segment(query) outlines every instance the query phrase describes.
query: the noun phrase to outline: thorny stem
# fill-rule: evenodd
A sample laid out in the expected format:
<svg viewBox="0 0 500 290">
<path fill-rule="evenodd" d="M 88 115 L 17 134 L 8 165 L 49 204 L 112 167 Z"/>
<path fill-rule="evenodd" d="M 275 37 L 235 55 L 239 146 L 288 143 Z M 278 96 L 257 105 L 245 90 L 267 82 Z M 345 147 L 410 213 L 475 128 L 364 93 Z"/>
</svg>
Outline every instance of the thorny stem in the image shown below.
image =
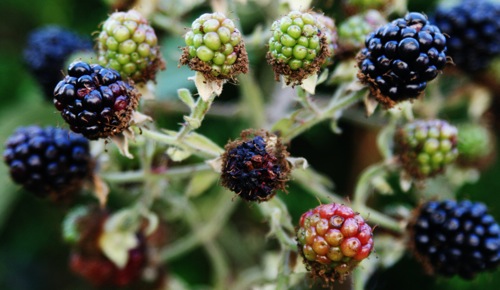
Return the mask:
<svg viewBox="0 0 500 290">
<path fill-rule="evenodd" d="M 285 133 L 282 137 L 283 142 L 287 143 L 300 134 L 317 124 L 329 118 L 334 118 L 336 113 L 346 108 L 360 100 L 366 95 L 367 89 L 365 88 L 361 90 L 348 92 L 347 91 L 344 86 L 340 88 L 344 88 L 343 92 L 336 91 L 336 94 L 343 94 L 348 93 L 345 97 L 337 99 L 330 104 L 329 107 L 322 111 L 317 114 L 311 116 L 302 122 L 297 126 L 291 129 Z"/>
</svg>

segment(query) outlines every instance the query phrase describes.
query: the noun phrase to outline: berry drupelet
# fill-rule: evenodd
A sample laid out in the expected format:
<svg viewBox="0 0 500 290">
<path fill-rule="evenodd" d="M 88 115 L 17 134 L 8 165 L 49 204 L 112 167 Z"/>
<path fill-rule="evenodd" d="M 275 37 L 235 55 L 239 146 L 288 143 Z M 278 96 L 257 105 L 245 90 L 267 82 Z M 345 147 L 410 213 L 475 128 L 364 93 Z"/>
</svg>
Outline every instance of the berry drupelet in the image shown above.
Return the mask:
<svg viewBox="0 0 500 290">
<path fill-rule="evenodd" d="M 369 256 L 373 249 L 372 229 L 359 214 L 355 213 L 351 208 L 345 205 L 332 203 L 319 206 L 313 209 L 308 211 L 301 216 L 297 233 L 298 246 L 300 254 L 303 256 L 306 266 L 311 273 L 313 278 L 318 277 L 324 280 L 327 284 L 336 280 L 343 281 L 345 277 L 353 269 L 363 260 Z"/>
<path fill-rule="evenodd" d="M 191 30 L 186 33 L 185 38 L 185 42 L 187 46 L 183 48 L 183 53 L 179 62 L 183 65 L 188 65 L 191 69 L 202 73 L 207 80 L 217 80 L 234 79 L 239 73 L 248 73 L 248 57 L 243 40 L 241 32 L 237 29 L 233 21 L 220 12 L 213 13 L 205 13 L 195 20 L 192 24 Z"/>
<path fill-rule="evenodd" d="M 318 72 L 325 61 L 331 54 L 327 33 L 331 32 L 312 13 L 293 11 L 287 15 L 278 20 L 273 23 L 271 28 L 272 36 L 269 40 L 269 49 L 267 53 L 267 62 L 272 66 L 275 73 L 275 79 L 279 80 L 280 76 L 283 75 L 287 84 L 296 85 L 301 84 L 304 79 Z"/>
<path fill-rule="evenodd" d="M 416 120 L 401 127 L 397 130 L 394 137 L 395 151 L 405 171 L 412 177 L 418 179 L 423 179 L 434 176 L 443 172 L 447 165 L 455 161 L 458 155 L 457 144 L 457 128 L 442 120 Z"/>
<path fill-rule="evenodd" d="M 137 10 L 130 10 L 126 12 L 114 12 L 109 17 L 102 25 L 102 29 L 97 40 L 99 62 L 102 66 L 114 69 L 120 73 L 124 78 L 128 77 L 137 83 L 155 79 L 156 73 L 160 70 L 165 69 L 165 63 L 161 55 L 157 37 L 154 30 L 149 24 L 147 20 Z"/>
<path fill-rule="evenodd" d="M 431 201 L 424 204 L 419 208 L 413 220 L 409 225 L 411 236 L 411 246 L 416 256 L 424 265 L 430 273 L 451 277 L 457 275 L 465 279 L 472 279 L 476 274 L 489 270 L 494 270 L 500 263 L 500 227 L 495 221 L 493 217 L 487 213 L 487 209 L 484 204 L 471 202 L 467 200 L 459 202 L 446 200 L 442 201 Z"/>
<path fill-rule="evenodd" d="M 266 132 L 260 131 L 244 130 L 241 135 L 241 139 L 230 142 L 225 146 L 225 152 L 222 156 L 222 170 L 221 181 L 222 185 L 239 195 L 243 200 L 260 202 L 266 201 L 273 197 L 278 189 L 284 190 L 286 182 L 289 178 L 290 166 L 287 160 L 288 153 L 277 136 Z"/>
<path fill-rule="evenodd" d="M 104 68 L 99 65 L 78 61 L 71 64 L 68 69 L 68 75 L 58 83 L 54 90 L 54 104 L 56 109 L 60 111 L 63 118 L 69 125 L 72 131 L 79 133 L 92 140 L 110 137 L 120 133 L 128 127 L 134 111 L 138 104 L 139 94 L 133 86 L 123 81 L 119 73 L 111 68 Z"/>
<path fill-rule="evenodd" d="M 60 200 L 64 199 L 81 188 L 85 180 L 91 176 L 93 162 L 89 150 L 89 141 L 82 136 L 60 128 L 31 126 L 18 128 L 6 141 L 6 148 L 3 154 L 4 160 L 9 167 L 11 177 L 17 183 L 40 197 L 48 197 L 54 200 Z"/>
<path fill-rule="evenodd" d="M 64 229 L 64 239 L 73 245 L 70 260 L 70 267 L 73 272 L 84 278 L 96 287 L 125 287 L 138 282 L 147 263 L 147 259 L 145 239 L 138 233 L 139 239 L 139 243 L 136 247 L 129 250 L 127 262 L 124 266 L 120 268 L 104 255 L 100 247 L 99 242 L 105 222 L 110 216 L 108 212 L 99 208 L 78 207 L 70 212 L 65 219 L 63 223 Z"/>
<path fill-rule="evenodd" d="M 434 21 L 441 31 L 450 37 L 447 45 L 448 49 L 448 53 L 458 68 L 464 71 L 471 73 L 485 69 L 493 58 L 500 55 L 500 4 L 486 1 L 475 1 L 465 0 L 453 7 L 447 8 L 440 7 L 436 12 Z"/>
<path fill-rule="evenodd" d="M 24 51 L 24 62 L 31 73 L 35 78 L 42 88 L 45 96 L 48 100 L 52 100 L 54 87 L 58 83 L 62 76 L 62 71 L 67 60 L 72 54 L 81 51 L 92 51 L 92 42 L 88 39 L 83 38 L 73 32 L 57 26 L 47 26 L 35 30 L 30 33 Z"/>
<path fill-rule="evenodd" d="M 358 55 L 358 65 L 359 69 L 358 78 L 364 83 L 370 86 L 371 94 L 383 105 L 388 108 L 393 107 L 396 103 L 406 100 L 416 99 L 425 89 L 429 81 L 433 80 L 444 67 L 447 62 L 446 47 L 446 38 L 437 27 L 429 23 L 425 15 L 413 12 L 408 14 L 403 18 L 399 18 L 369 34 L 364 42 L 366 46 Z"/>
</svg>

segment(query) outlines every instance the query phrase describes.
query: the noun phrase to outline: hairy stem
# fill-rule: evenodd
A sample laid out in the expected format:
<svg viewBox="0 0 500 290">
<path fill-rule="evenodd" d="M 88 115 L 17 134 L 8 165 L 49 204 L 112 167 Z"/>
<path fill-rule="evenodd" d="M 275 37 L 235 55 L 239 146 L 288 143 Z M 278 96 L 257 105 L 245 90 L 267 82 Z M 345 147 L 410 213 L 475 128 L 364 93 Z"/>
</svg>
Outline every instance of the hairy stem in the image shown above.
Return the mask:
<svg viewBox="0 0 500 290">
<path fill-rule="evenodd" d="M 264 124 L 266 124 L 266 119 L 264 103 L 264 99 L 263 95 L 253 74 L 250 71 L 248 74 L 239 76 L 238 79 L 241 87 L 241 91 L 243 99 L 241 104 L 244 108 L 243 112 L 248 112 L 248 116 L 250 119 L 252 126 L 257 129 L 263 128 Z"/>
<path fill-rule="evenodd" d="M 141 182 L 145 179 L 148 174 L 152 178 L 156 179 L 175 178 L 179 179 L 189 177 L 198 172 L 204 172 L 213 171 L 212 167 L 205 163 L 198 164 L 179 166 L 167 169 L 167 171 L 159 173 L 147 172 L 143 170 L 131 171 L 120 172 L 106 173 L 101 175 L 102 178 L 109 182 L 114 183 L 120 183 Z"/>
<path fill-rule="evenodd" d="M 176 140 L 181 141 L 192 131 L 200 127 L 203 120 L 206 114 L 210 108 L 216 96 L 215 94 L 211 94 L 210 98 L 206 101 L 199 97 L 196 102 L 195 106 L 187 120 L 194 120 L 192 121 L 186 121 L 181 128 L 177 135 Z"/>
</svg>

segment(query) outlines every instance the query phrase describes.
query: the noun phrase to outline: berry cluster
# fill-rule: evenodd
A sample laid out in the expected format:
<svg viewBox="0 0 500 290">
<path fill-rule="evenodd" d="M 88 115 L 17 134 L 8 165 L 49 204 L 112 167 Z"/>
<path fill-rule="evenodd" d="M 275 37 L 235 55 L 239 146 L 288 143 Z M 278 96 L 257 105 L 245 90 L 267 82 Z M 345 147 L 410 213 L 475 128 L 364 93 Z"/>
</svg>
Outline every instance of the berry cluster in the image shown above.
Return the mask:
<svg viewBox="0 0 500 290">
<path fill-rule="evenodd" d="M 182 65 L 187 65 L 193 70 L 201 72 L 208 79 L 233 79 L 237 74 L 248 72 L 248 58 L 244 43 L 240 32 L 235 26 L 234 22 L 223 14 L 217 12 L 212 14 L 206 13 L 201 16 L 193 22 L 192 28 L 185 36 L 186 46 L 180 61 Z"/>
<path fill-rule="evenodd" d="M 66 122 L 70 125 L 70 129 L 76 133 L 80 133 L 91 140 L 110 137 L 120 133 L 129 126 L 133 111 L 137 107 L 139 95 L 133 87 L 126 82 L 122 81 L 120 74 L 116 71 L 108 68 L 104 68 L 99 65 L 78 61 L 71 64 L 68 69 L 68 73 L 63 80 L 58 83 L 54 90 L 54 103 L 57 110 L 61 111 L 61 115 Z"/>
<path fill-rule="evenodd" d="M 155 32 L 146 19 L 138 12 L 134 10 L 130 10 L 127 12 L 115 12 L 103 23 L 102 30 L 97 39 L 99 62 L 102 66 L 109 67 L 117 71 L 124 77 L 128 77 L 137 82 L 143 82 L 149 80 L 154 80 L 158 70 L 165 68 L 165 64 L 162 58 L 159 47 L 157 43 L 158 41 Z"/>
<path fill-rule="evenodd" d="M 226 150 L 222 157 L 222 169 L 221 184 L 236 193 L 242 198 L 248 201 L 266 201 L 273 197 L 278 189 L 284 190 L 285 186 L 290 170 L 287 159 L 288 153 L 285 148 L 281 143 L 277 136 L 262 132 L 244 131 L 242 134 L 242 140 L 233 141 L 227 144 L 225 148 Z"/>
<path fill-rule="evenodd" d="M 52 100 L 54 87 L 58 82 L 62 76 L 62 71 L 65 63 L 72 54 L 81 51 L 92 51 L 92 44 L 89 39 L 85 39 L 66 29 L 56 26 L 48 26 L 32 31 L 28 37 L 27 43 L 24 52 L 24 61 L 32 74 L 41 86 L 45 96 L 48 100 Z"/>
<path fill-rule="evenodd" d="M 448 52 L 454 62 L 460 69 L 471 73 L 485 69 L 493 58 L 500 55 L 500 23 L 498 19 L 500 18 L 500 4 L 486 1 L 475 1 L 467 0 L 449 8 L 441 8 L 436 11 L 435 19 L 435 23 L 441 30 L 444 33 L 450 37 L 448 41 Z"/>
<path fill-rule="evenodd" d="M 465 123 L 457 126 L 458 130 L 458 142 L 457 147 L 459 155 L 458 156 L 457 163 L 464 166 L 473 166 L 482 168 L 488 165 L 492 160 L 495 153 L 495 140 L 488 128 L 480 124 L 472 123 Z"/>
<path fill-rule="evenodd" d="M 318 72 L 331 52 L 326 34 L 328 30 L 313 14 L 296 11 L 292 11 L 287 15 L 276 21 L 272 25 L 271 30 L 273 35 L 269 40 L 269 50 L 267 53 L 267 61 L 274 69 L 276 80 L 279 80 L 280 75 L 285 75 L 287 84 L 300 84 L 304 78 Z"/>
<path fill-rule="evenodd" d="M 92 160 L 89 150 L 89 141 L 82 136 L 72 133 L 66 130 L 53 127 L 42 128 L 37 126 L 19 127 L 6 141 L 6 148 L 3 155 L 4 160 L 9 167 L 11 177 L 16 183 L 20 184 L 26 189 L 41 197 L 49 197 L 55 200 L 65 199 L 70 194 L 80 189 L 84 181 L 90 176 L 92 169 Z"/>
<path fill-rule="evenodd" d="M 433 80 L 444 67 L 447 62 L 446 49 L 446 37 L 440 32 L 439 28 L 429 23 L 425 15 L 413 12 L 408 14 L 403 18 L 399 18 L 369 34 L 365 41 L 366 48 L 362 50 L 358 56 L 358 63 L 359 69 L 358 78 L 364 83 L 370 86 L 371 94 L 382 104 L 386 107 L 392 107 L 398 102 L 417 98 L 425 89 L 428 81 Z"/>
<path fill-rule="evenodd" d="M 467 201 L 457 202 L 449 200 L 442 201 L 430 201 L 421 206 L 409 228 L 412 234 L 411 243 L 416 255 L 430 271 L 446 276 L 458 275 L 466 279 L 471 279 L 478 273 L 496 268 L 500 263 L 500 227 L 491 215 L 487 214 L 487 209 L 484 204 Z"/>
<path fill-rule="evenodd" d="M 369 256 L 373 248 L 372 230 L 362 217 L 347 206 L 333 203 L 319 206 L 313 209 L 308 211 L 301 216 L 297 236 L 299 247 L 299 251 L 304 258 L 305 263 L 313 276 L 317 276 L 323 279 L 327 282 L 332 282 L 336 280 L 342 281 L 348 273 L 362 261 Z"/>
<path fill-rule="evenodd" d="M 398 129 L 395 135 L 395 151 L 399 158 L 406 172 L 414 178 L 423 179 L 442 173 L 447 165 L 455 161 L 458 155 L 457 144 L 457 129 L 453 126 L 442 120 L 431 120 L 427 121 L 421 120 L 416 120 Z"/>
</svg>

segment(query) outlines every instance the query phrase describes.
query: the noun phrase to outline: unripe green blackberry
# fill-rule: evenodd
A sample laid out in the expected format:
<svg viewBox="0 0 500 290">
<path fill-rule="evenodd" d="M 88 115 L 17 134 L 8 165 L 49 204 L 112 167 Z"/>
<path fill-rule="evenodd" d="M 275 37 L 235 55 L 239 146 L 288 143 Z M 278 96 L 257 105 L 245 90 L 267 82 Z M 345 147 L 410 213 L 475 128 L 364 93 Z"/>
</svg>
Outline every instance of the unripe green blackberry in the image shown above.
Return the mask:
<svg viewBox="0 0 500 290">
<path fill-rule="evenodd" d="M 363 47 L 366 36 L 367 35 L 374 30 L 379 26 L 385 23 L 385 20 L 379 12 L 374 10 L 370 10 L 363 14 L 358 14 L 350 17 L 340 24 L 338 31 L 338 44 L 340 48 L 343 52 L 350 51 L 357 51 Z"/>
<path fill-rule="evenodd" d="M 185 34 L 185 42 L 187 46 L 183 48 L 183 53 L 180 60 L 181 65 L 188 65 L 192 70 L 201 72 L 207 80 L 217 80 L 232 79 L 239 74 L 248 72 L 248 57 L 243 40 L 241 32 L 237 29 L 234 22 L 223 14 L 219 12 L 213 13 L 205 13 L 195 20 L 192 24 L 191 30 Z"/>
<path fill-rule="evenodd" d="M 325 204 L 308 211 L 301 216 L 297 233 L 297 237 L 299 253 L 303 256 L 307 268 L 311 273 L 313 278 L 318 277 L 324 280 L 327 284 L 336 280 L 343 281 L 346 275 L 350 273 L 360 262 L 369 256 L 373 249 L 372 229 L 359 214 L 355 213 L 350 207 L 343 205 L 333 203 L 331 204 Z"/>
<path fill-rule="evenodd" d="M 149 80 L 154 80 L 157 72 L 161 69 L 165 69 L 165 63 L 162 57 L 158 44 L 158 40 L 154 30 L 148 23 L 148 22 L 137 10 L 130 10 L 127 12 L 116 12 L 110 15 L 108 19 L 102 24 L 102 29 L 97 40 L 98 50 L 98 61 L 102 66 L 111 68 L 119 72 L 124 78 L 128 77 L 137 82 L 145 82 Z"/>
<path fill-rule="evenodd" d="M 53 200 L 64 200 L 83 187 L 85 180 L 89 179 L 92 173 L 93 162 L 90 153 L 88 140 L 82 136 L 60 128 L 50 127 L 42 128 L 37 126 L 19 127 L 6 141 L 6 147 L 3 155 L 5 163 L 9 166 L 10 175 L 15 182 L 21 185 L 27 190 L 41 197 L 48 197 Z"/>
<path fill-rule="evenodd" d="M 500 226 L 487 211 L 487 207 L 482 203 L 465 200 L 460 202 L 449 200 L 442 201 L 429 201 L 418 208 L 408 227 L 410 234 L 410 246 L 418 260 L 422 262 L 427 271 L 431 274 L 436 274 L 451 277 L 457 275 L 464 279 L 473 279 L 477 273 L 495 270 L 500 263 Z"/>
<path fill-rule="evenodd" d="M 223 186 L 236 193 L 244 200 L 260 202 L 269 200 L 275 195 L 277 190 L 285 190 L 285 185 L 289 178 L 290 168 L 287 158 L 289 154 L 284 146 L 276 135 L 264 131 L 244 130 L 241 135 L 241 139 L 229 142 L 225 147 L 225 151 L 222 157 L 222 167 L 221 182 Z"/>
<path fill-rule="evenodd" d="M 444 171 L 446 166 L 455 161 L 458 155 L 457 144 L 457 128 L 442 120 L 416 120 L 401 127 L 396 131 L 394 139 L 395 145 L 395 152 L 398 156 L 401 163 L 406 172 L 412 177 L 418 179 L 423 179 L 434 176 Z"/>
<path fill-rule="evenodd" d="M 271 31 L 273 35 L 269 40 L 269 49 L 266 56 L 268 64 L 272 65 L 275 73 L 275 78 L 277 82 L 282 74 L 287 84 L 296 85 L 301 84 L 302 80 L 318 72 L 325 61 L 330 55 L 330 50 L 327 35 L 327 30 L 321 22 L 312 13 L 293 11 L 287 15 L 276 21 L 272 24 Z"/>
<path fill-rule="evenodd" d="M 316 17 L 318 21 L 324 28 L 325 35 L 326 39 L 328 45 L 329 55 L 323 64 L 323 68 L 329 66 L 333 64 L 333 58 L 337 45 L 337 30 L 335 25 L 335 21 L 331 18 L 323 14 L 319 13 L 311 13 Z"/>
<path fill-rule="evenodd" d="M 457 161 L 459 165 L 468 166 L 481 167 L 481 168 L 486 166 L 493 161 L 495 139 L 494 139 L 492 134 L 488 129 L 488 128 L 480 124 L 474 123 L 465 123 L 457 126 L 458 130 L 458 142 L 457 146 L 459 155 Z"/>
</svg>

